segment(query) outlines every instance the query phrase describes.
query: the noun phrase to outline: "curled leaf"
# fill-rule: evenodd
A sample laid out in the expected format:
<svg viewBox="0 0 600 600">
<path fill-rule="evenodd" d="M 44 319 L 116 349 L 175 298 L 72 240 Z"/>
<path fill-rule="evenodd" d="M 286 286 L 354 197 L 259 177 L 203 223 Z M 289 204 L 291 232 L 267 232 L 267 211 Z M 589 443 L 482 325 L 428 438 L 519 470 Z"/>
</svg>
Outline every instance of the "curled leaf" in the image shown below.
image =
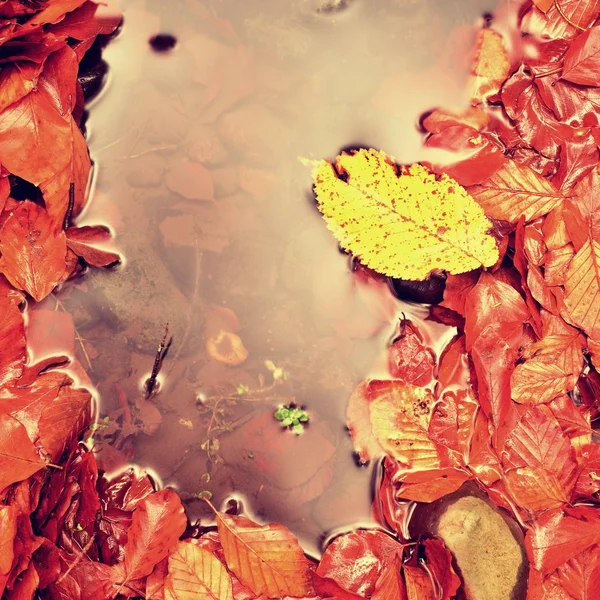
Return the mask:
<svg viewBox="0 0 600 600">
<path fill-rule="evenodd" d="M 444 269 L 454 274 L 470 271 L 482 266 L 491 266 L 498 260 L 498 250 L 494 238 L 487 233 L 491 226 L 481 209 L 458 183 L 446 175 L 437 177 L 423 166 L 417 164 L 399 167 L 382 151 L 362 149 L 353 153 L 341 153 L 334 162 L 320 161 L 314 169 L 313 176 L 318 205 L 330 229 L 344 248 L 361 257 L 363 263 L 379 272 L 401 279 L 424 280 L 434 269 Z"/>
</svg>

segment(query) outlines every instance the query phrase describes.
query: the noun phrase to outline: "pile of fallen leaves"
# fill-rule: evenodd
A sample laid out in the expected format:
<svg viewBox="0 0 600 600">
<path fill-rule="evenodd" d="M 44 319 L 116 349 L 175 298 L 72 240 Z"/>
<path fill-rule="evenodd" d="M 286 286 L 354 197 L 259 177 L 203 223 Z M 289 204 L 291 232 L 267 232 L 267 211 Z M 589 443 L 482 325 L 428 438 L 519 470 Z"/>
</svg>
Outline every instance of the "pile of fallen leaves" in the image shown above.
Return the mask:
<svg viewBox="0 0 600 600">
<path fill-rule="evenodd" d="M 363 461 L 386 454 L 385 475 L 380 493 L 388 526 L 401 531 L 395 510 L 403 500 L 432 503 L 473 480 L 496 505 L 508 510 L 523 528 L 529 562 L 528 598 L 600 598 L 600 447 L 596 430 L 600 415 L 600 195 L 599 119 L 600 55 L 599 2 L 527 2 L 515 16 L 523 36 L 488 26 L 479 33 L 470 83 L 471 108 L 459 113 L 436 109 L 423 119 L 427 147 L 439 151 L 430 166 L 401 167 L 379 150 L 345 152 L 333 162 L 321 161 L 314 169 L 315 188 L 320 210 L 341 244 L 378 272 L 408 280 L 422 280 L 433 274 L 446 283 L 441 304 L 432 308 L 432 318 L 457 327 L 458 333 L 438 359 L 414 324 L 404 320 L 397 340 L 387 349 L 388 377 L 367 380 L 356 389 L 348 406 L 348 418 L 355 445 Z"/>
<path fill-rule="evenodd" d="M 329 225 L 344 246 L 377 270 L 411 281 L 434 273 L 445 285 L 442 303 L 432 308 L 432 318 L 457 327 L 458 333 L 438 358 L 416 325 L 405 319 L 383 359 L 389 376 L 363 381 L 349 400 L 348 423 L 362 462 L 385 455 L 385 473 L 378 491 L 379 519 L 398 535 L 363 529 L 335 537 L 318 563 L 306 556 L 294 535 L 280 524 L 261 525 L 241 516 L 215 510 L 216 528 L 189 524 L 177 493 L 158 489 L 149 476 L 131 469 L 109 479 L 99 472 L 94 454 L 80 439 L 93 423 L 92 397 L 63 370 L 67 357 L 28 358 L 26 299 L 40 300 L 89 265 L 106 267 L 119 259 L 101 246 L 109 238 L 106 229 L 71 225 L 87 200 L 90 161 L 83 133 L 86 58 L 100 35 L 111 34 L 117 23 L 96 18 L 97 3 L 81 0 L 26 1 L 0 1 L 0 346 L 0 589 L 5 599 L 41 598 L 91 600 L 132 596 L 152 600 L 297 598 L 351 600 L 450 600 L 461 587 L 451 552 L 438 537 L 407 540 L 403 508 L 409 501 L 432 503 L 472 481 L 522 526 L 530 567 L 527 599 L 589 600 L 600 596 L 600 449 L 594 429 L 599 415 L 600 373 L 600 226 L 598 222 L 600 67 L 600 3 L 595 0 L 535 0 L 514 11 L 515 27 L 496 31 L 489 25 L 478 34 L 471 79 L 471 108 L 459 114 L 437 109 L 423 120 L 427 146 L 447 160 L 402 168 L 381 152 L 362 150 L 316 166 L 316 196 Z"/>
</svg>

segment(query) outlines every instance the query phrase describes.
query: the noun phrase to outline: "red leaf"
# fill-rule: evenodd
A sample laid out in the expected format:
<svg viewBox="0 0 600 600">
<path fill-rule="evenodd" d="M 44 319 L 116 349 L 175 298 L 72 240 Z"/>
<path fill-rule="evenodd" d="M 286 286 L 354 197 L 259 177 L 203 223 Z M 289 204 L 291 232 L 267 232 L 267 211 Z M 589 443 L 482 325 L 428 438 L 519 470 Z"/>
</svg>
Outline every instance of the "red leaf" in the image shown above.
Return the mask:
<svg viewBox="0 0 600 600">
<path fill-rule="evenodd" d="M 432 379 L 435 366 L 435 358 L 432 351 L 424 346 L 422 336 L 415 325 L 410 321 L 403 318 L 400 322 L 399 328 L 400 334 L 388 349 L 388 366 L 391 376 L 411 384 L 419 386 L 426 386 Z"/>
<path fill-rule="evenodd" d="M 543 514 L 533 525 L 526 535 L 526 547 L 528 556 L 534 567 L 543 573 L 548 574 L 591 546 L 600 543 L 600 511 L 592 507 L 579 507 L 567 511 L 560 509 L 553 509 Z"/>
<path fill-rule="evenodd" d="M 66 240 L 64 232 L 55 230 L 47 212 L 32 202 L 24 201 L 10 214 L 0 231 L 0 249 L 1 257 L 0 268 L 15 287 L 26 291 L 35 299 L 39 301 L 47 296 L 65 276 Z"/>
<path fill-rule="evenodd" d="M 425 549 L 426 564 L 429 570 L 438 586 L 442 594 L 439 600 L 451 600 L 454 596 L 461 585 L 461 581 L 452 566 L 453 557 L 441 539 L 429 539 L 422 542 Z"/>
<path fill-rule="evenodd" d="M 0 72 L 0 113 L 4 110 L 21 99 L 36 88 L 37 80 L 41 71 L 42 65 L 31 62 L 16 62 L 5 65 Z"/>
<path fill-rule="evenodd" d="M 597 599 L 600 592 L 600 546 L 596 545 L 590 547 L 561 566 L 558 570 L 558 577 L 560 582 L 567 593 L 575 600 L 593 600 Z"/>
<path fill-rule="evenodd" d="M 156 564 L 166 557 L 175 546 L 186 526 L 187 522 L 179 496 L 170 490 L 166 489 L 151 494 L 139 502 L 136 507 L 128 534 L 128 540 L 124 550 L 124 563 L 125 581 L 130 581 L 149 575 Z M 125 582 L 115 582 L 120 584 Z"/>
<path fill-rule="evenodd" d="M 7 579 L 13 565 L 14 553 L 14 542 L 17 529 L 17 520 L 18 512 L 14 506 L 0 506 L 0 594 L 2 594 Z"/>
<path fill-rule="evenodd" d="M 433 587 L 433 583 L 428 573 L 419 567 L 404 565 L 404 574 L 406 585 L 407 596 L 408 600 L 436 600 L 437 595 Z"/>
<path fill-rule="evenodd" d="M 402 482 L 401 487 L 397 491 L 396 496 L 403 499 L 426 503 L 433 502 L 446 495 L 454 492 L 460 488 L 466 481 L 472 479 L 472 475 L 465 470 L 449 467 L 450 468 L 434 469 L 423 471 L 409 471 L 404 474 L 401 468 L 398 472 L 398 475 L 393 478 L 393 482 Z"/>
<path fill-rule="evenodd" d="M 402 575 L 402 564 L 398 557 L 395 561 L 386 567 L 377 583 L 376 589 L 371 597 L 372 600 L 407 600 L 406 589 Z"/>
<path fill-rule="evenodd" d="M 394 562 L 397 555 L 402 556 L 402 546 L 391 537 L 379 531 L 358 530 L 337 537 L 326 548 L 316 572 L 319 576 L 332 579 L 345 590 L 363 596 L 369 596 L 374 592 L 377 582 L 384 570 Z"/>
<path fill-rule="evenodd" d="M 92 397 L 87 389 L 75 389 L 69 385 L 61 388 L 57 397 L 43 409 L 39 421 L 40 441 L 53 460 L 57 460 L 65 449 L 86 430 L 90 423 Z"/>
<path fill-rule="evenodd" d="M 21 295 L 13 290 L 9 291 L 7 283 L 0 283 L 0 349 L 0 389 L 13 383 L 21 376 L 26 358 L 26 348 L 24 319 L 18 307 L 22 300 Z"/>
<path fill-rule="evenodd" d="M 587 86 L 596 86 L 600 85 L 600 29 L 595 26 L 582 33 L 572 42 L 565 56 L 562 74 L 562 78 L 577 84 Z"/>
<path fill-rule="evenodd" d="M 0 153 L 3 165 L 12 173 L 36 185 L 54 176 L 56 172 L 64 168 L 68 162 L 71 154 L 70 150 L 73 140 L 73 135 L 70 124 L 57 111 L 51 98 L 44 91 L 33 91 L 0 113 Z"/>
<path fill-rule="evenodd" d="M 545 13 L 533 9 L 523 18 L 522 27 L 525 32 L 537 34 L 541 37 L 560 38 L 572 38 L 592 25 L 600 13 L 600 0 L 554 0 Z M 544 8 L 548 5 L 544 4 Z"/>
<path fill-rule="evenodd" d="M 72 227 L 66 230 L 67 246 L 90 265 L 98 267 L 105 267 L 116 263 L 120 261 L 120 256 L 117 254 L 101 247 L 112 240 L 112 237 L 109 230 L 101 226 L 85 226 L 83 227 Z"/>
<path fill-rule="evenodd" d="M 46 465 L 38 455 L 22 424 L 13 417 L 7 414 L 0 414 L 0 492 L 12 483 L 26 479 Z"/>
</svg>

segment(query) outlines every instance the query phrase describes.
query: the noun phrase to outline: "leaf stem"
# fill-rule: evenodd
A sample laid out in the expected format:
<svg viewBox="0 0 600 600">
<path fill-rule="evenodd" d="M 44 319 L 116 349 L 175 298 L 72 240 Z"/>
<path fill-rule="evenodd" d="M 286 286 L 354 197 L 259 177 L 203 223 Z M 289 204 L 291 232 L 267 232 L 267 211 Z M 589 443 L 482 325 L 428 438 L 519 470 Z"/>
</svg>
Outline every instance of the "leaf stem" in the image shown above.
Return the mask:
<svg viewBox="0 0 600 600">
<path fill-rule="evenodd" d="M 554 4 L 558 12 L 563 19 L 570 25 L 580 31 L 586 31 L 586 28 L 583 27 L 571 21 L 569 17 L 567 17 L 562 8 L 559 2 L 559 0 L 554 0 Z"/>
</svg>

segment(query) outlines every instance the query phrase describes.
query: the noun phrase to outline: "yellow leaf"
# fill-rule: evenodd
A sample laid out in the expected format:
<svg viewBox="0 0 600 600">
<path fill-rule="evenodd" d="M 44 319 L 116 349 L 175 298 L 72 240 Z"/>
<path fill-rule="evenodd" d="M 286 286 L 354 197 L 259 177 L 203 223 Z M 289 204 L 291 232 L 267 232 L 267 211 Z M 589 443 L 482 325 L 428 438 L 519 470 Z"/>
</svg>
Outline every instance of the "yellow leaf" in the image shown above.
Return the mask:
<svg viewBox="0 0 600 600">
<path fill-rule="evenodd" d="M 446 175 L 437 177 L 422 165 L 398 166 L 384 152 L 363 149 L 353 153 L 343 153 L 333 162 L 319 161 L 313 172 L 315 191 L 319 207 L 330 229 L 344 248 L 359 256 L 364 264 L 383 274 L 411 280 L 424 280 L 433 270 L 444 269 L 455 274 L 493 265 L 498 260 L 498 250 L 494 238 L 487 233 L 490 225 L 482 210 L 459 184 Z"/>
<path fill-rule="evenodd" d="M 471 84 L 471 98 L 474 103 L 478 103 L 499 91 L 502 84 L 508 77 L 510 73 L 510 64 L 502 36 L 489 28 L 479 31 L 477 42 L 477 53 L 473 67 L 473 78 Z"/>
<path fill-rule="evenodd" d="M 594 240 L 588 240 L 577 253 L 570 264 L 566 276 L 564 301 L 573 322 L 584 330 L 587 335 L 595 339 L 600 339 L 600 244 Z"/>
<path fill-rule="evenodd" d="M 512 161 L 507 161 L 498 171 L 482 184 L 470 187 L 469 191 L 488 216 L 497 219 L 515 223 L 523 216 L 529 221 L 546 214 L 562 202 L 564 196 L 554 188 L 552 184 L 529 167 Z"/>
<path fill-rule="evenodd" d="M 310 595 L 311 589 L 308 562 L 298 541 L 288 529 L 281 525 L 275 524 L 260 525 L 248 519 L 216 512 L 219 535 L 227 565 L 238 578 L 257 595 L 263 594 L 270 598 L 278 598 L 284 596 L 302 597 Z"/>
<path fill-rule="evenodd" d="M 548 335 L 528 349 L 528 354 L 532 357 L 516 367 L 511 378 L 512 399 L 517 402 L 525 404 L 539 404 L 548 402 L 573 390 L 583 367 L 582 340 L 576 330 L 574 334 L 564 334 Z"/>
<path fill-rule="evenodd" d="M 429 390 L 394 380 L 387 381 L 373 381 L 370 385 L 370 415 L 372 430 L 384 450 L 410 469 L 437 469 L 440 465 L 437 446 L 429 437 L 428 430 L 435 399 Z"/>
<path fill-rule="evenodd" d="M 168 574 L 165 581 L 165 600 L 233 600 L 233 589 L 231 577 L 222 562 L 209 551 L 190 542 L 183 541 L 178 543 L 168 560 Z"/>
</svg>

